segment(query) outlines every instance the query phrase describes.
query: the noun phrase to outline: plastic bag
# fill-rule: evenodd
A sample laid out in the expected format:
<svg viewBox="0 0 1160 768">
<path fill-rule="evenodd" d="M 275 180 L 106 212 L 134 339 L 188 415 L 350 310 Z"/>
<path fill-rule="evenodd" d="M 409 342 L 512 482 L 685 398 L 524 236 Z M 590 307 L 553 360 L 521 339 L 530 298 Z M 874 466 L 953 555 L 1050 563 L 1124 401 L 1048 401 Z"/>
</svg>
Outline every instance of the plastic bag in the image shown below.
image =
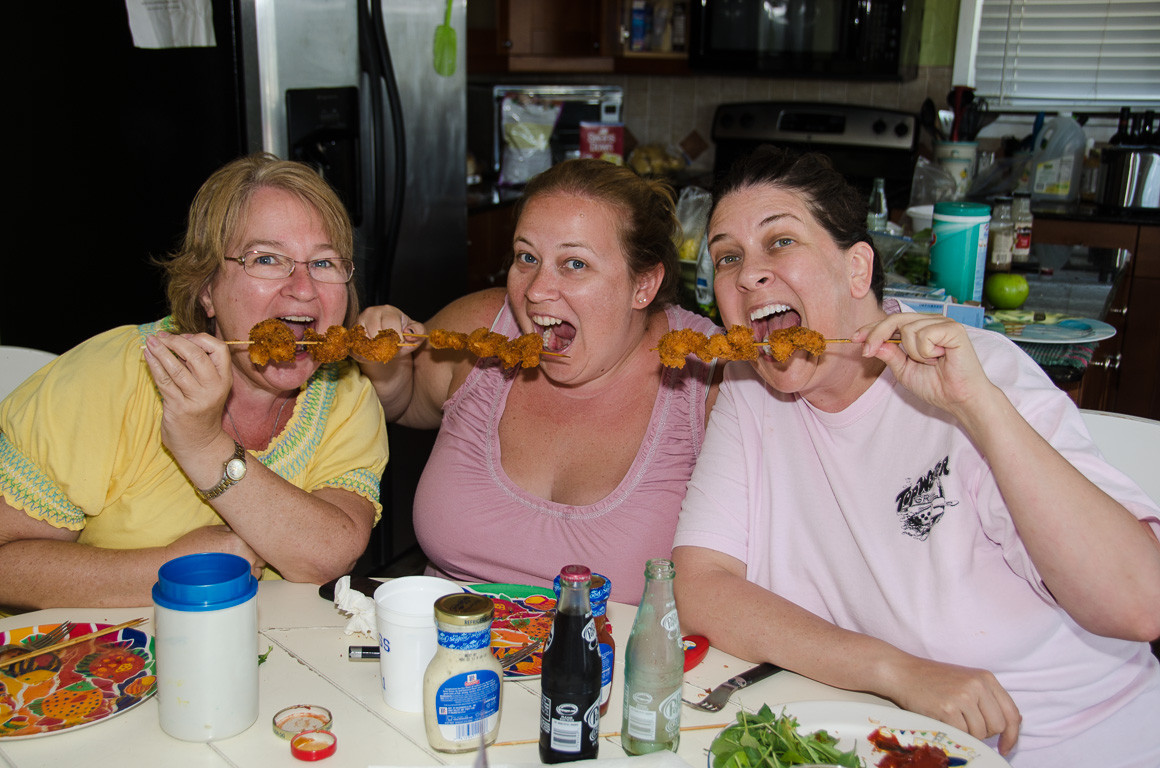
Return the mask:
<svg viewBox="0 0 1160 768">
<path fill-rule="evenodd" d="M 550 141 L 557 120 L 562 108 L 562 102 L 509 96 L 504 98 L 501 109 L 504 144 L 499 181 L 501 185 L 522 185 L 552 165 Z"/>
<path fill-rule="evenodd" d="M 909 207 L 927 205 L 955 199 L 957 183 L 953 175 L 943 167 L 930 162 L 924 158 L 919 157 L 916 162 L 913 178 Z"/>
<path fill-rule="evenodd" d="M 690 186 L 683 188 L 677 201 L 676 214 L 682 229 L 681 238 L 678 243 L 679 258 L 684 261 L 695 261 L 698 256 L 698 250 L 707 222 L 708 213 L 713 199 L 709 192 L 699 187 Z"/>
</svg>

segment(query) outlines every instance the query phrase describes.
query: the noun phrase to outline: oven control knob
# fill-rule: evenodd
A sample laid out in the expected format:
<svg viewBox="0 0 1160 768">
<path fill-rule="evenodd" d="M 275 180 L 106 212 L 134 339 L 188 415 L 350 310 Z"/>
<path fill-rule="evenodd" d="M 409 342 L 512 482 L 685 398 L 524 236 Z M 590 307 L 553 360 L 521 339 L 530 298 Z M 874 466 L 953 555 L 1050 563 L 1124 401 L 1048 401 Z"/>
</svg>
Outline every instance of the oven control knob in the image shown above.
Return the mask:
<svg viewBox="0 0 1160 768">
<path fill-rule="evenodd" d="M 901 138 L 906 136 L 910 131 L 909 125 L 905 122 L 900 122 L 895 126 L 894 131 L 895 135 Z"/>
<path fill-rule="evenodd" d="M 878 135 L 883 134 L 886 130 L 887 126 L 883 119 L 880 118 L 873 123 L 872 128 L 874 134 Z"/>
</svg>

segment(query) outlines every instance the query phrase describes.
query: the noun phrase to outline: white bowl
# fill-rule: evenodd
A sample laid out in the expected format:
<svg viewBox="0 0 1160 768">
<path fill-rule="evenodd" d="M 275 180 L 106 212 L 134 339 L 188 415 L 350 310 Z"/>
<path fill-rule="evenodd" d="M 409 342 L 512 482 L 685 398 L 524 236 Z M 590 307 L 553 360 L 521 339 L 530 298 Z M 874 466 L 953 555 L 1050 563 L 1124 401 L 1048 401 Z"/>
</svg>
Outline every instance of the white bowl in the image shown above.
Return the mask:
<svg viewBox="0 0 1160 768">
<path fill-rule="evenodd" d="M 933 220 L 933 212 L 934 204 L 929 205 L 913 206 L 906 210 L 906 214 L 910 217 L 913 227 L 912 232 L 918 232 L 931 227 Z"/>
</svg>

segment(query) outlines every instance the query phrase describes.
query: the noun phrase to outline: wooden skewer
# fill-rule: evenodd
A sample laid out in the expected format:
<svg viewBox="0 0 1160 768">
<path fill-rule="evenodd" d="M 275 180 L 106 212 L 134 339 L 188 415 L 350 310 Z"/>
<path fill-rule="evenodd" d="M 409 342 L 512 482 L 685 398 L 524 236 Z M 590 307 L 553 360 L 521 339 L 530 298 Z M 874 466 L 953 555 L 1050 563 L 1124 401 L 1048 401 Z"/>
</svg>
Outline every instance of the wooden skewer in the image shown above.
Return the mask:
<svg viewBox="0 0 1160 768">
<path fill-rule="evenodd" d="M 539 354 L 564 358 L 569 358 L 569 356 L 565 354 L 552 352 L 544 350 L 540 350 Z M 403 333 L 402 336 L 421 338 L 429 338 L 429 334 Z"/>
<path fill-rule="evenodd" d="M 729 723 L 722 723 L 720 724 L 713 724 L 681 727 L 680 732 L 688 731 L 725 728 Z M 516 740 L 492 743 L 490 746 L 495 747 L 530 744 L 539 742 L 538 738 L 535 739 Z M 603 738 L 617 737 L 622 734 L 620 731 L 600 733 L 598 737 Z"/>
<path fill-rule="evenodd" d="M 841 339 L 825 339 L 824 341 L 827 343 L 851 343 L 851 339 L 847 338 Z M 902 340 L 898 339 L 887 339 L 886 343 L 900 344 Z"/>
<path fill-rule="evenodd" d="M 109 634 L 147 622 L 147 618 L 142 617 L 94 632 L 69 639 L 44 648 L 7 659 L 0 660 L 0 667 L 7 667 L 29 659 L 86 641 L 91 639 Z"/>
<path fill-rule="evenodd" d="M 242 345 L 247 345 L 257 343 L 249 340 L 228 340 L 223 343 L 229 344 Z M 295 342 L 295 346 L 300 345 L 327 343 L 323 340 L 303 340 Z M 400 343 L 399 347 L 416 347 L 420 344 Z"/>
</svg>

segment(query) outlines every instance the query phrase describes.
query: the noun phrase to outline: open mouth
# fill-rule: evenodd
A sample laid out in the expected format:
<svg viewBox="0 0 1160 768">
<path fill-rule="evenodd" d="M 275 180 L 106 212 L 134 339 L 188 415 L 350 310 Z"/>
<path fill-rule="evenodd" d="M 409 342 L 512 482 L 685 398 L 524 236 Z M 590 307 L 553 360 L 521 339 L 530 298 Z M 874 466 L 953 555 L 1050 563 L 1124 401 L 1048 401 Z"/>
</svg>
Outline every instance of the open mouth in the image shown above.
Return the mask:
<svg viewBox="0 0 1160 768">
<path fill-rule="evenodd" d="M 314 328 L 317 321 L 316 317 L 308 316 L 289 315 L 277 318 L 285 323 L 299 342 L 303 339 L 307 328 Z M 296 355 L 300 355 L 307 354 L 307 348 L 303 345 L 299 344 L 296 348 Z"/>
<path fill-rule="evenodd" d="M 750 323 L 756 340 L 765 341 L 772 331 L 793 327 L 801 325 L 801 318 L 799 313 L 788 305 L 779 303 L 764 306 L 752 311 L 750 315 Z M 762 350 L 765 354 L 769 355 L 769 347 L 762 346 Z"/>
<path fill-rule="evenodd" d="M 576 335 L 576 328 L 571 324 L 558 318 L 547 316 L 537 315 L 530 318 L 534 325 L 541 329 L 544 350 L 551 352 L 560 353 L 567 349 L 571 346 Z"/>
</svg>

